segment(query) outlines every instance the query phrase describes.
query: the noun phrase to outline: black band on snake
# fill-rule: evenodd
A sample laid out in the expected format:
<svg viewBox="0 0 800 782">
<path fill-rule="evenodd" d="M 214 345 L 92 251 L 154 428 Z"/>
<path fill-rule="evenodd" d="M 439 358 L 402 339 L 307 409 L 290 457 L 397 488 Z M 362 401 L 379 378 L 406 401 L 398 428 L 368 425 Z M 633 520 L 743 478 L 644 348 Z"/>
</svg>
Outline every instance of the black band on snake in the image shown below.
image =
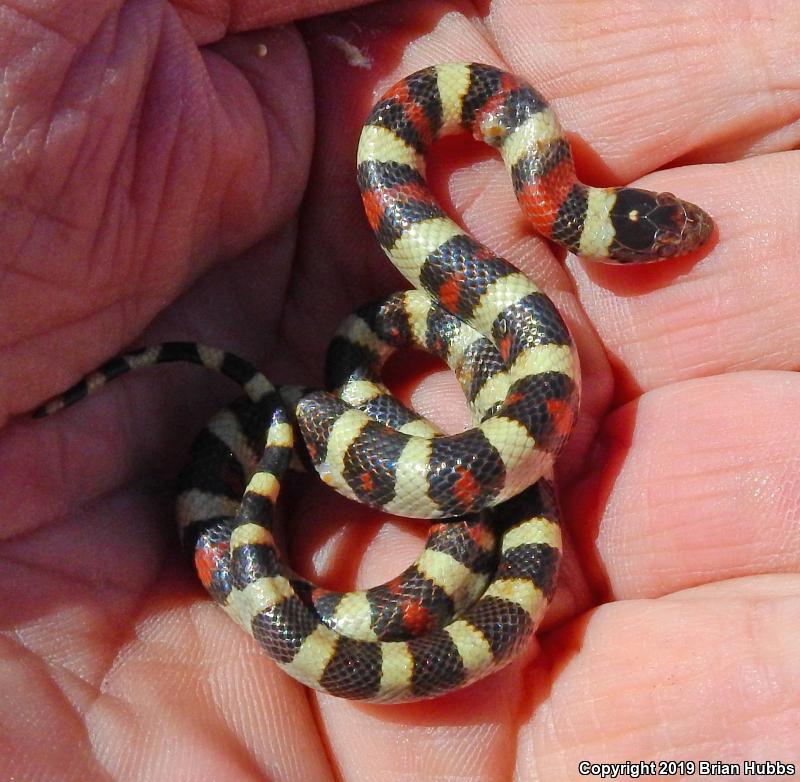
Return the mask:
<svg viewBox="0 0 800 782">
<path fill-rule="evenodd" d="M 569 331 L 549 298 L 513 266 L 464 232 L 436 203 L 423 176 L 423 157 L 430 143 L 446 134 L 466 131 L 500 150 L 522 209 L 538 232 L 576 254 L 608 262 L 639 263 L 690 253 L 711 235 L 712 220 L 699 208 L 670 195 L 629 188 L 592 188 L 577 181 L 569 146 L 552 111 L 534 88 L 495 67 L 473 63 L 432 66 L 399 81 L 373 108 L 362 131 L 357 158 L 358 183 L 370 225 L 386 254 L 415 288 L 352 314 L 332 341 L 327 360 L 328 384 L 335 393 L 274 388 L 262 374 L 233 354 L 194 343 L 167 343 L 117 357 L 37 412 L 47 416 L 130 370 L 176 360 L 198 364 L 229 376 L 246 394 L 216 415 L 198 437 L 180 481 L 177 516 L 182 538 L 193 550 L 198 575 L 211 596 L 256 639 L 275 662 L 305 685 L 343 697 L 391 703 L 430 697 L 467 685 L 508 663 L 528 644 L 553 594 L 561 551 L 557 505 L 551 481 L 553 464 L 573 425 L 579 402 L 579 372 Z M 369 590 L 346 593 L 326 591 L 295 574 L 283 559 L 272 536 L 275 502 L 294 449 L 296 421 L 311 460 L 324 481 L 346 496 L 395 514 L 434 520 L 421 556 L 395 580 Z M 397 401 L 380 382 L 381 365 L 394 350 L 408 345 L 437 354 L 457 373 L 475 423 L 468 431 L 446 436 Z"/>
</svg>

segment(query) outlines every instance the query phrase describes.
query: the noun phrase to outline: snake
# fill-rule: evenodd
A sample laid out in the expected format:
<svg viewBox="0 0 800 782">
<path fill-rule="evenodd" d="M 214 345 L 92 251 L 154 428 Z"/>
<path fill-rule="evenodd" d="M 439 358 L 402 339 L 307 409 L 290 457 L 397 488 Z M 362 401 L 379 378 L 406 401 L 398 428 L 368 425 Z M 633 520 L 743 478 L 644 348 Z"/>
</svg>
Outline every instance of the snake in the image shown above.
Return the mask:
<svg viewBox="0 0 800 782">
<path fill-rule="evenodd" d="M 45 417 L 79 400 L 129 371 L 177 361 L 200 365 L 231 378 L 245 393 L 214 416 L 198 436 L 178 481 L 177 515 L 180 537 L 207 592 L 288 674 L 309 687 L 344 698 L 387 703 L 432 698 L 471 684 L 508 664 L 526 650 L 554 594 L 562 547 L 553 465 L 572 429 L 579 408 L 580 378 L 575 347 L 565 322 L 548 296 L 514 266 L 475 239 L 445 213 L 425 182 L 425 156 L 430 145 L 442 136 L 465 131 L 500 152 L 522 211 L 540 236 L 586 259 L 618 264 L 640 264 L 692 253 L 709 241 L 714 222 L 704 210 L 671 194 L 626 187 L 590 187 L 578 180 L 569 144 L 551 107 L 538 91 L 523 80 L 494 66 L 476 63 L 446 63 L 427 67 L 400 80 L 377 101 L 365 121 L 357 148 L 357 182 L 368 222 L 383 251 L 413 287 L 350 314 L 332 338 L 326 358 L 326 390 L 274 386 L 252 364 L 228 351 L 193 342 L 168 342 L 118 355 L 34 413 Z M 305 464 L 342 495 L 389 513 L 429 520 L 426 544 L 415 562 L 385 585 L 339 593 L 316 585 L 292 570 L 275 541 L 276 502 L 288 468 Z M 465 431 L 446 435 L 394 397 L 381 380 L 382 366 L 395 351 L 410 347 L 433 353 L 452 367 L 466 398 L 474 424 Z"/>
</svg>

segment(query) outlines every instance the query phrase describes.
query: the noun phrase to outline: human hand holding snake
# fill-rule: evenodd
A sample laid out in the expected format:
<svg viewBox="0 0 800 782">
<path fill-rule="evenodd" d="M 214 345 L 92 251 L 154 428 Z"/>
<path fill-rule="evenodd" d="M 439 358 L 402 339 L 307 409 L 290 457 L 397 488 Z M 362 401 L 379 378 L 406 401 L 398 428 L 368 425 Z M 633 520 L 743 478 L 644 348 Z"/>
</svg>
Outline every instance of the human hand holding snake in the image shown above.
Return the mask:
<svg viewBox="0 0 800 782">
<path fill-rule="evenodd" d="M 214 287 L 215 291 L 215 296 L 217 292 L 224 291 L 224 285 L 220 285 L 219 280 Z M 296 280 L 302 280 L 303 278 L 302 264 L 301 262 L 299 270 L 297 274 Z M 295 333 L 299 332 L 297 328 L 291 329 L 291 323 L 287 321 L 286 328 Z M 318 267 L 314 269 L 315 274 L 318 272 L 322 272 L 322 274 L 316 276 L 321 276 L 324 281 L 324 269 L 319 269 Z M 331 235 L 335 236 L 338 230 L 339 230 L 338 226 L 333 226 L 333 227 L 330 233 Z M 312 194 L 312 201 L 309 207 L 313 213 L 314 206 L 313 203 L 313 195 L 314 191 L 313 188 L 311 192 Z M 326 172 L 324 171 L 318 172 L 322 177 L 321 181 L 325 181 L 325 176 Z M 346 212 L 345 216 L 341 218 L 341 223 L 346 225 L 347 221 Z M 40 447 L 40 451 L 44 453 L 48 453 L 50 452 L 47 448 L 41 449 Z M 252 274 L 246 279 L 255 281 L 255 278 Z M 680 192 L 685 192 L 675 185 L 674 189 Z M 17 464 L 24 464 L 24 460 L 17 460 Z M 141 535 L 142 533 L 141 529 L 137 529 L 137 535 Z M 46 489 L 48 488 L 45 486 L 44 495 L 46 499 L 47 494 Z M 448 709 L 446 705 L 439 707 L 444 710 Z M 318 248 L 316 244 L 312 249 L 316 252 Z M 334 160 L 336 156 L 330 155 L 329 159 Z M 364 297 L 363 295 L 358 298 L 359 303 Z M 170 333 L 168 329 L 166 329 L 161 333 Z M 99 558 L 94 558 L 93 560 L 96 564 Z M 337 312 L 341 312 L 341 310 L 338 306 L 336 309 Z M 614 279 L 612 274 L 611 278 L 606 278 L 609 279 L 613 282 Z M 499 684 L 495 686 L 502 688 L 503 684 Z M 581 498 L 579 496 L 576 502 L 580 502 Z M 324 226 L 324 219 L 320 221 Z M 92 418 L 96 421 L 96 414 Z M 276 685 L 279 689 L 282 686 L 276 684 Z M 323 35 L 331 35 L 331 33 L 326 33 Z M 377 291 L 371 292 L 373 296 Z M 108 418 L 110 420 L 112 416 L 109 414 Z M 408 70 L 405 66 L 402 70 Z M 323 118 L 325 117 L 325 113 L 323 111 Z M 685 411 L 685 406 L 681 408 Z M 701 200 L 699 197 L 695 200 Z M 171 333 L 174 333 L 174 329 L 173 329 Z M 208 339 L 205 341 L 213 341 Z M 384 289 L 389 289 L 388 286 Z M 270 372 L 271 376 L 274 373 Z M 185 385 L 185 381 L 182 385 L 183 386 Z M 275 278 L 273 278 L 273 285 Z M 334 145 L 336 142 L 334 139 Z M 597 393 L 595 391 L 591 393 Z M 241 352 L 247 352 L 245 351 L 240 351 Z M 44 472 L 47 473 L 46 469 Z M 337 135 L 342 135 L 341 133 Z M 501 247 L 497 249 L 502 249 Z M 252 681 L 252 678 L 249 680 Z M 703 201 L 704 203 L 707 201 Z M 89 456 L 92 454 L 88 454 Z M 323 166 L 324 169 L 324 163 Z M 137 539 L 138 542 L 138 536 Z"/>
</svg>

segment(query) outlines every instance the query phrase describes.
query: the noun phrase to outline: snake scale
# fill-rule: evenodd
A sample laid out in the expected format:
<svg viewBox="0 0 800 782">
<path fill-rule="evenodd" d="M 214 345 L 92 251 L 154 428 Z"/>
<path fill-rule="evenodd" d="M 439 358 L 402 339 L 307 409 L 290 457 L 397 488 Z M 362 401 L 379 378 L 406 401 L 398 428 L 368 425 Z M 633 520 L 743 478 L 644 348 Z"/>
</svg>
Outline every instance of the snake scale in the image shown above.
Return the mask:
<svg viewBox="0 0 800 782">
<path fill-rule="evenodd" d="M 363 308 L 347 319 L 330 344 L 326 369 L 329 392 L 274 388 L 260 372 L 232 353 L 190 342 L 166 343 L 116 357 L 38 411 L 45 416 L 80 399 L 126 371 L 172 361 L 193 362 L 227 375 L 245 394 L 215 416 L 197 438 L 179 482 L 177 516 L 182 540 L 192 552 L 200 580 L 216 602 L 256 639 L 280 668 L 310 687 L 347 698 L 392 702 L 432 697 L 466 685 L 505 665 L 527 646 L 553 594 L 561 551 L 558 511 L 551 480 L 553 462 L 572 428 L 579 402 L 579 371 L 569 331 L 549 298 L 513 266 L 474 239 L 443 213 L 423 178 L 427 146 L 440 136 L 464 130 L 500 151 L 523 211 L 539 234 L 584 257 L 619 263 L 640 263 L 692 252 L 708 240 L 713 222 L 703 210 L 672 195 L 624 187 L 594 188 L 577 180 L 568 143 L 551 108 L 537 91 L 515 76 L 488 65 L 455 63 L 428 67 L 400 80 L 374 106 L 363 127 L 357 153 L 357 178 L 367 218 L 383 250 L 414 288 Z M 301 432 L 309 458 L 325 482 L 348 497 L 395 514 L 432 520 L 425 547 L 416 562 L 390 582 L 367 590 L 343 593 L 322 589 L 293 572 L 280 555 L 273 536 L 273 517 L 280 484 L 295 452 L 295 428 Z M 397 401 L 380 382 L 381 367 L 393 350 L 411 346 L 437 354 L 455 371 L 470 406 L 474 428 L 447 436 Z"/>
</svg>

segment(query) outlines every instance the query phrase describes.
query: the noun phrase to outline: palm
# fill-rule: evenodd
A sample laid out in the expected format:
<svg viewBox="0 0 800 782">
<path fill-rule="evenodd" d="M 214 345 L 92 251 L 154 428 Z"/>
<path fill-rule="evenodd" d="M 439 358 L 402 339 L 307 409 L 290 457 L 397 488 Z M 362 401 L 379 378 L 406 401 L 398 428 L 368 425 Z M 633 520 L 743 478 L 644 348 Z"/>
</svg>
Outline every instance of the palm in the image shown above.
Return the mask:
<svg viewBox="0 0 800 782">
<path fill-rule="evenodd" d="M 658 758 L 780 759 L 796 762 L 798 581 L 797 490 L 798 380 L 788 370 L 797 366 L 795 262 L 781 231 L 796 224 L 797 138 L 791 57 L 772 56 L 799 33 L 789 8 L 739 29 L 722 0 L 683 4 L 687 17 L 668 26 L 646 3 L 621 16 L 613 3 L 488 2 L 469 20 L 444 3 L 391 3 L 305 24 L 306 46 L 292 30 L 229 38 L 198 55 L 197 46 L 223 36 L 209 10 L 179 17 L 155 0 L 114 12 L 97 3 L 52 3 L 41 76 L 20 65 L 17 117 L 38 117 L 39 146 L 9 121 L 3 168 L 5 266 L 2 286 L 5 368 L 0 394 L 6 416 L 26 410 L 126 344 L 192 337 L 258 358 L 273 379 L 317 382 L 326 337 L 349 308 L 398 287 L 400 279 L 375 247 L 360 213 L 351 170 L 358 125 L 376 90 L 403 73 L 440 59 L 498 60 L 534 80 L 554 101 L 565 125 L 609 166 L 606 172 L 579 143 L 578 164 L 589 178 L 627 182 L 676 160 L 723 163 L 654 174 L 648 182 L 706 206 L 719 223 L 719 242 L 703 261 L 640 269 L 603 269 L 568 260 L 571 282 L 545 245 L 523 226 L 499 160 L 460 141 L 446 145 L 447 166 L 432 164 L 433 183 L 475 234 L 544 284 L 567 317 L 581 349 L 584 377 L 583 416 L 563 463 L 569 554 L 539 653 L 469 690 L 437 701 L 401 707 L 371 707 L 312 696 L 286 678 L 204 597 L 176 548 L 170 525 L 170 484 L 193 433 L 230 391 L 224 382 L 175 368 L 131 379 L 48 423 L 11 422 L 0 441 L 3 538 L 2 771 L 18 778 L 330 778 L 334 763 L 343 778 L 470 776 L 560 779 L 577 777 L 577 761 Z M 366 555 L 356 576 L 371 583 L 396 571 L 418 544 L 418 532 L 314 492 L 294 505 L 293 557 L 303 571 L 346 584 L 356 567 L 340 547 L 342 516 L 366 516 L 371 531 L 346 525 Z M 454 384 L 434 374 L 415 393 L 416 406 L 456 423 Z M 739 52 L 758 52 L 757 79 L 721 47 L 737 30 Z M 316 163 L 299 209 L 312 152 L 310 54 L 317 96 Z M 348 64 L 340 43 L 346 39 L 372 60 L 368 70 Z M 254 28 L 274 22 L 268 11 L 239 25 Z M 235 4 L 218 3 L 219 18 L 236 18 Z M 105 83 L 96 76 L 112 63 L 118 79 Z M 708 40 L 712 18 L 724 29 Z"/>
</svg>

